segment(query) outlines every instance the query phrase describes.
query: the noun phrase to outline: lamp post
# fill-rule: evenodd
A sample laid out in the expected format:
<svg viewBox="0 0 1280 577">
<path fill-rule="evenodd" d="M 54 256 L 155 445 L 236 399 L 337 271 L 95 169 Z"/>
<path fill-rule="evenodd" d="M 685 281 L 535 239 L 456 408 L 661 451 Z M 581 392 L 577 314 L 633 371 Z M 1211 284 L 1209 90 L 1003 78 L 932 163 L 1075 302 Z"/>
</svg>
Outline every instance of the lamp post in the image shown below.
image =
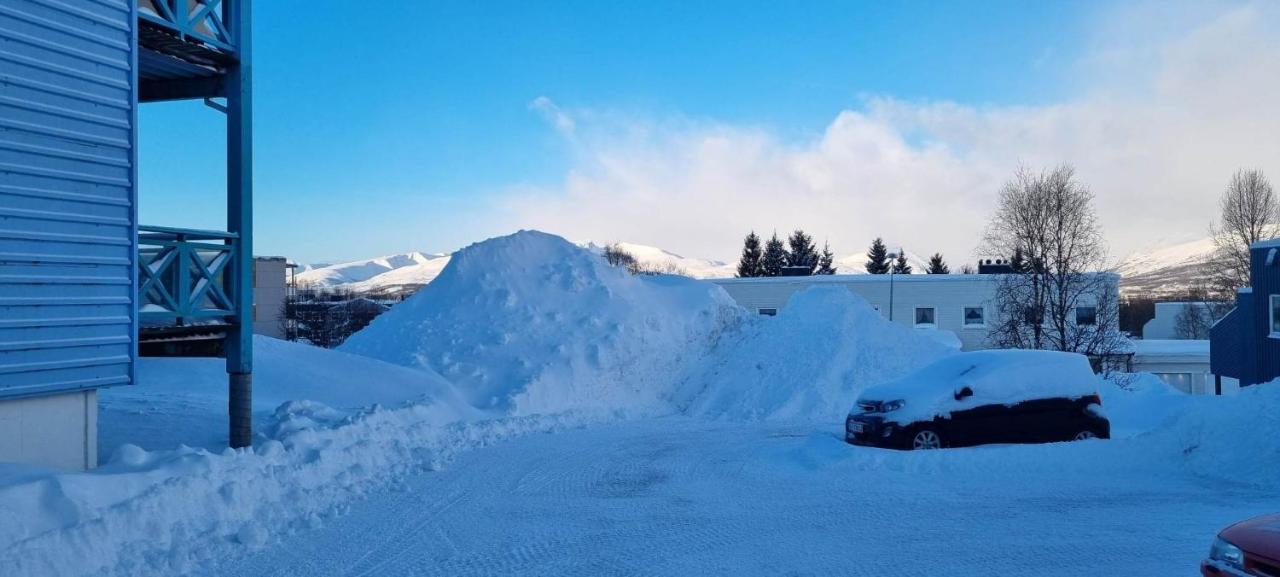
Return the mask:
<svg viewBox="0 0 1280 577">
<path fill-rule="evenodd" d="M 895 267 L 891 265 L 889 273 L 890 279 L 889 312 L 888 319 L 893 322 L 894 312 L 894 283 Z M 889 252 L 886 257 L 891 260 L 896 260 L 898 257 L 898 253 Z"/>
</svg>

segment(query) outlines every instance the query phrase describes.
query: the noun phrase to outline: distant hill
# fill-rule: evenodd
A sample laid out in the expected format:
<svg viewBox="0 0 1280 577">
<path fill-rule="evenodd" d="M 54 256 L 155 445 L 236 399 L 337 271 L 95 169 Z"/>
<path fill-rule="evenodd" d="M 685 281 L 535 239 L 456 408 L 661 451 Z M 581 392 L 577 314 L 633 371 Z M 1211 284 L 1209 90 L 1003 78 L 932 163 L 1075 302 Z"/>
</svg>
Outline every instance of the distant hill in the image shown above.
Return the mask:
<svg viewBox="0 0 1280 577">
<path fill-rule="evenodd" d="M 1210 258 L 1214 250 L 1213 238 L 1206 237 L 1200 239 L 1172 244 L 1157 243 L 1149 248 L 1132 254 L 1125 258 L 1117 265 L 1116 270 L 1121 276 L 1121 293 L 1125 295 L 1148 295 L 1157 298 L 1184 295 L 1204 274 L 1204 265 Z"/>
<path fill-rule="evenodd" d="M 361 292 L 381 291 L 391 293 L 412 292 L 434 280 L 449 262 L 451 255 L 439 253 L 409 252 L 400 254 L 333 264 L 300 265 L 296 277 L 298 285 L 320 288 L 339 288 Z M 733 277 L 736 272 L 736 262 L 686 257 L 657 247 L 627 242 L 618 242 L 618 246 L 634 256 L 641 263 L 662 270 L 669 270 L 700 279 Z M 864 265 L 867 259 L 866 253 L 856 253 L 835 259 L 838 274 L 865 274 Z M 924 274 L 928 260 L 907 250 L 907 258 L 915 274 Z M 601 255 L 606 245 L 587 241 L 577 245 Z M 959 272 L 960 263 L 953 263 L 952 272 Z"/>
</svg>

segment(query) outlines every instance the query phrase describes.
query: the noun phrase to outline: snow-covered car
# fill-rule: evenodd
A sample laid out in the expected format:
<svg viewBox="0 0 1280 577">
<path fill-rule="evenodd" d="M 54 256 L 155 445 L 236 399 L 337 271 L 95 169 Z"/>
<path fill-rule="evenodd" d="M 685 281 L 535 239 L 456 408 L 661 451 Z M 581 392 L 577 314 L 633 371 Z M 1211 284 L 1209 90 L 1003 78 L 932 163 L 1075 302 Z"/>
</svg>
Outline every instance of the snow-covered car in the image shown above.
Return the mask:
<svg viewBox="0 0 1280 577">
<path fill-rule="evenodd" d="M 953 354 L 901 379 L 865 389 L 846 419 L 845 436 L 848 443 L 903 449 L 931 449 L 992 443 L 1050 442 L 1110 437 L 1110 424 L 1102 410 L 1097 388 L 1099 381 L 1086 357 L 1074 353 L 1028 350 L 991 350 Z"/>
<path fill-rule="evenodd" d="M 1206 576 L 1259 576 L 1266 577 L 1280 575 L 1280 513 L 1253 518 L 1233 524 L 1220 532 L 1212 544 L 1207 558 L 1201 564 L 1201 575 Z"/>
</svg>

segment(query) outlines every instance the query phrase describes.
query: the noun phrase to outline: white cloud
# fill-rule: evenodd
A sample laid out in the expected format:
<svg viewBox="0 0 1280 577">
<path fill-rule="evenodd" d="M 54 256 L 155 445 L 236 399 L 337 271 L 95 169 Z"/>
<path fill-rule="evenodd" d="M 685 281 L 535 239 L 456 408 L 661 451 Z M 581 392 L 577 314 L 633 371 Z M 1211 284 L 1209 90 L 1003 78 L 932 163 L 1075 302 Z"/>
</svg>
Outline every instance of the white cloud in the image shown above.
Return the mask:
<svg viewBox="0 0 1280 577">
<path fill-rule="evenodd" d="M 1270 4 L 1244 4 L 1205 14 L 1202 5 L 1192 5 L 1193 17 L 1165 17 L 1159 26 L 1150 23 L 1152 12 L 1125 8 L 1097 26 L 1099 38 L 1069 73 L 1081 80 L 1078 95 L 1052 105 L 977 107 L 949 102 L 907 102 L 888 96 L 870 98 L 858 109 L 839 112 L 822 134 L 804 142 L 787 141 L 764 129 L 685 119 L 641 119 L 595 113 L 579 115 L 579 123 L 544 96 L 530 104 L 566 135 L 571 134 L 576 164 L 558 187 L 515 189 L 504 197 L 499 212 L 511 226 L 542 228 L 571 237 L 641 242 L 696 256 L 732 259 L 746 230 L 785 232 L 801 226 L 842 253 L 861 251 L 874 235 L 918 253 L 944 252 L 956 263 L 971 258 L 999 186 L 1021 163 L 1036 168 L 1071 162 L 1092 191 L 1115 257 L 1160 239 L 1185 239 L 1204 235 L 1223 184 L 1238 166 L 1260 167 L 1280 181 L 1280 34 L 1280 9 Z"/>
<path fill-rule="evenodd" d="M 539 113 L 561 133 L 568 136 L 573 134 L 575 127 L 575 122 L 573 118 L 559 107 L 553 100 L 546 96 L 539 96 L 529 103 L 529 108 Z"/>
</svg>

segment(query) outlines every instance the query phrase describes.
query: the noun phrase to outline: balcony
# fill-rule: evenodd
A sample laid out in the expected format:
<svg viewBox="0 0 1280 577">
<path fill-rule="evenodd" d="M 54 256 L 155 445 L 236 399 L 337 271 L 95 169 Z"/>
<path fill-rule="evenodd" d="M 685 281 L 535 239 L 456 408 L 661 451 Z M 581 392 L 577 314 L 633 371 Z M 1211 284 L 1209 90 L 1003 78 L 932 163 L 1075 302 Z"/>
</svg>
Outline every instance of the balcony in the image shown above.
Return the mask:
<svg viewBox="0 0 1280 577">
<path fill-rule="evenodd" d="M 239 237 L 235 233 L 162 227 L 140 226 L 138 267 L 140 342 L 143 354 L 161 356 L 220 356 L 225 332 L 235 323 L 237 298 L 233 264 L 239 249 Z"/>
</svg>

